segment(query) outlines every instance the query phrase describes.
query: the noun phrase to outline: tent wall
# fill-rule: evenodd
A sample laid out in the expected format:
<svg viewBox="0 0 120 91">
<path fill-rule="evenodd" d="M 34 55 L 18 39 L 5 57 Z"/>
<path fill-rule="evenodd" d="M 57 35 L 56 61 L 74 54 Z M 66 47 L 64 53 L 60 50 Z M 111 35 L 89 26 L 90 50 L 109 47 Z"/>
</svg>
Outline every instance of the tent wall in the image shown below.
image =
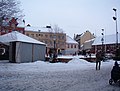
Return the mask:
<svg viewBox="0 0 120 91">
<path fill-rule="evenodd" d="M 15 52 L 16 53 L 12 54 L 14 50 L 13 47 L 12 48 L 14 41 L 13 43 L 12 41 L 10 48 L 11 46 L 10 51 L 10 55 L 11 55 L 9 60 L 11 61 L 9 62 L 15 62 L 19 63 L 23 62 L 21 63 L 26 62 L 33 62 L 39 60 L 45 60 L 45 56 L 46 46 L 44 45 L 36 44 L 21 42 L 15 42 L 16 43 Z M 15 57 L 15 60 L 12 58 Z"/>
<path fill-rule="evenodd" d="M 10 62 L 14 62 L 15 64 L 16 60 L 15 58 L 16 52 L 16 42 L 12 42 L 12 44 L 10 41 L 9 52 L 9 60 Z"/>
<path fill-rule="evenodd" d="M 46 48 L 46 47 L 47 46 L 43 45 L 34 44 L 33 47 L 33 60 L 45 60 Z"/>
<path fill-rule="evenodd" d="M 20 42 L 16 42 L 16 62 L 32 62 L 33 61 L 32 58 L 32 44 Z"/>
</svg>

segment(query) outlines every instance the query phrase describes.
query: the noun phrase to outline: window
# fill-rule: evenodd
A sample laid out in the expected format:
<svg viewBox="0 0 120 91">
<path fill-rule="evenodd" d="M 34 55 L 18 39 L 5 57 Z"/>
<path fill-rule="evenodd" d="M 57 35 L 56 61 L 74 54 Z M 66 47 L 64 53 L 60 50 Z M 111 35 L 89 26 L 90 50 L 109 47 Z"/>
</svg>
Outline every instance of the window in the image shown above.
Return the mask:
<svg viewBox="0 0 120 91">
<path fill-rule="evenodd" d="M 39 36 L 43 37 L 43 34 L 39 34 Z"/>
<path fill-rule="evenodd" d="M 50 37 L 51 38 L 53 38 L 51 34 Z"/>
<path fill-rule="evenodd" d="M 31 34 L 32 37 L 34 37 L 34 34 Z"/>
<path fill-rule="evenodd" d="M 15 28 L 15 24 L 12 24 L 11 27 L 14 28 Z"/>
<path fill-rule="evenodd" d="M 68 43 L 68 47 L 69 49 L 69 45 Z"/>
<path fill-rule="evenodd" d="M 73 45 L 71 43 L 71 48 L 73 48 Z"/>
<path fill-rule="evenodd" d="M 36 34 L 36 37 L 38 37 L 38 34 Z"/>
<path fill-rule="evenodd" d="M 29 36 L 29 34 L 25 34 L 28 36 Z"/>
<path fill-rule="evenodd" d="M 45 35 L 46 39 L 48 36 L 49 35 Z"/>
<path fill-rule="evenodd" d="M 64 39 L 64 36 L 62 36 L 62 39 Z"/>
<path fill-rule="evenodd" d="M 76 48 L 76 45 L 74 45 L 74 48 Z"/>
<path fill-rule="evenodd" d="M 58 36 L 58 39 L 61 39 L 61 36 Z"/>
<path fill-rule="evenodd" d="M 43 37 L 43 34 L 41 34 L 41 37 Z"/>
</svg>

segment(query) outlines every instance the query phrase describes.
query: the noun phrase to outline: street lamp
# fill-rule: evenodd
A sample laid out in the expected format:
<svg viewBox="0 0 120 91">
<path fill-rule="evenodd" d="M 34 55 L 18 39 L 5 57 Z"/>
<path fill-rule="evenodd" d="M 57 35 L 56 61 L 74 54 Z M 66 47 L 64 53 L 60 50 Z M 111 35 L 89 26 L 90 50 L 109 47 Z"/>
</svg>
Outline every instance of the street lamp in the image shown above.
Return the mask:
<svg viewBox="0 0 120 91">
<path fill-rule="evenodd" d="M 101 32 L 102 38 L 101 37 L 102 46 L 102 57 L 104 57 L 104 29 L 102 29 L 102 34 Z"/>
<path fill-rule="evenodd" d="M 57 39 L 55 31 L 52 36 L 53 42 L 53 47 L 52 54 L 53 54 L 51 62 L 54 63 L 56 62 L 57 55 L 56 50 L 56 37 Z M 52 30 L 53 31 L 52 27 L 50 26 L 46 26 L 46 28 L 48 28 Z"/>
<path fill-rule="evenodd" d="M 115 20 L 116 22 L 116 50 L 118 47 L 118 35 L 117 24 L 117 9 L 113 8 L 113 11 L 115 11 L 115 17 L 114 15 L 113 20 Z"/>
<path fill-rule="evenodd" d="M 54 50 L 53 53 L 53 60 L 52 61 L 53 63 L 56 62 L 56 56 L 57 58 L 56 51 L 56 35 L 54 33 L 53 39 L 53 43 L 54 41 L 53 45 L 54 43 L 53 47 L 54 45 L 53 50 Z"/>
<path fill-rule="evenodd" d="M 56 36 L 54 34 L 53 38 L 54 44 L 54 51 L 56 47 Z"/>
<path fill-rule="evenodd" d="M 113 8 L 113 11 L 115 11 L 115 16 L 113 18 L 114 21 L 115 19 L 116 23 L 116 52 L 115 57 L 117 60 L 119 55 L 120 56 L 119 52 L 118 41 L 118 34 L 117 23 L 117 9 Z"/>
<path fill-rule="evenodd" d="M 104 42 L 104 29 L 102 29 L 102 34 L 101 32 L 102 37 L 101 42 L 102 40 L 102 51 L 105 49 L 103 48 Z"/>
</svg>

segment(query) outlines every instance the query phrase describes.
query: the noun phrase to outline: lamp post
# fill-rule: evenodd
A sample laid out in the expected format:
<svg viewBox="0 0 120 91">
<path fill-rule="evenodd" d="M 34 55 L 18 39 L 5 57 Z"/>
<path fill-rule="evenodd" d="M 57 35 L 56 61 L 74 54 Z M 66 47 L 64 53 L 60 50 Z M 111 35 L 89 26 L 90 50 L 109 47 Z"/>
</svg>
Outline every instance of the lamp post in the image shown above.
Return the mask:
<svg viewBox="0 0 120 91">
<path fill-rule="evenodd" d="M 52 52 L 53 56 L 51 62 L 54 63 L 56 62 L 57 55 L 56 50 L 56 33 L 54 32 L 52 36 L 53 44 L 53 48 Z M 51 26 L 46 26 L 46 28 L 50 28 L 49 29 L 53 30 Z"/>
<path fill-rule="evenodd" d="M 57 58 L 56 51 L 56 35 L 54 33 L 53 40 L 53 47 L 54 45 L 53 50 L 54 50 L 53 53 L 53 58 L 52 62 L 55 63 L 56 61 L 56 56 Z"/>
<path fill-rule="evenodd" d="M 54 51 L 56 47 L 56 37 L 55 34 L 53 38 L 54 46 Z"/>
<path fill-rule="evenodd" d="M 101 32 L 102 38 L 101 37 L 102 46 L 102 57 L 104 57 L 104 29 L 102 29 L 102 34 Z"/>
<path fill-rule="evenodd" d="M 101 42 L 102 40 L 102 51 L 104 51 L 104 29 L 102 29 L 102 34 L 101 32 L 102 37 Z"/>
<path fill-rule="evenodd" d="M 115 20 L 116 24 L 116 50 L 118 47 L 118 35 L 117 22 L 117 9 L 113 8 L 113 11 L 115 11 L 115 17 L 114 15 L 113 20 Z"/>
<path fill-rule="evenodd" d="M 117 22 L 117 9 L 113 8 L 114 13 L 115 11 L 115 17 L 114 15 L 113 20 L 115 20 L 116 24 L 116 52 L 115 57 L 117 60 L 119 55 L 120 56 L 118 44 L 118 35 Z"/>
</svg>

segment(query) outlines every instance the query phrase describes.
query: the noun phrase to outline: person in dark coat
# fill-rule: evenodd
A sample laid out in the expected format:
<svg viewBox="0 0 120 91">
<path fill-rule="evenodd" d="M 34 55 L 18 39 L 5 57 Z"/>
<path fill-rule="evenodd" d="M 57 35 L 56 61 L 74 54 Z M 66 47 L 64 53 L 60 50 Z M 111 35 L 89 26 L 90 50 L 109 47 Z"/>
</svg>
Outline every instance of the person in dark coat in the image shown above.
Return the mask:
<svg viewBox="0 0 120 91">
<path fill-rule="evenodd" d="M 100 70 L 101 63 L 102 55 L 100 49 L 96 54 L 96 70 Z"/>
<path fill-rule="evenodd" d="M 118 79 L 119 81 L 120 78 L 120 68 L 118 63 L 117 62 L 116 60 L 115 63 L 111 72 L 111 77 L 114 81 L 116 83 Z"/>
</svg>

